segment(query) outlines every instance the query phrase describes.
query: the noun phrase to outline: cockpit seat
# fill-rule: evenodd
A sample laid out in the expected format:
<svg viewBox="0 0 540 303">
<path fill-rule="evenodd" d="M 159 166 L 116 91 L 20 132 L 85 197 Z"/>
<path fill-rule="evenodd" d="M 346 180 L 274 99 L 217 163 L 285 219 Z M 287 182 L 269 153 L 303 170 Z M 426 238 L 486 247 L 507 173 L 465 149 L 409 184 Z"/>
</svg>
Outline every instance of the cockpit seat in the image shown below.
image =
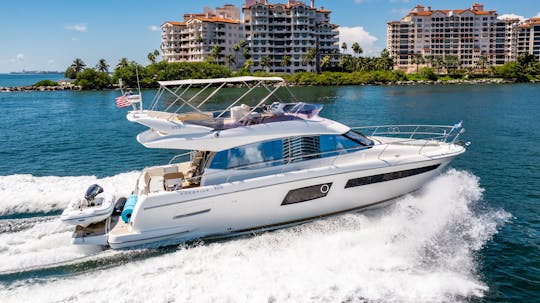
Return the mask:
<svg viewBox="0 0 540 303">
<path fill-rule="evenodd" d="M 173 191 L 177 190 L 182 189 L 182 183 L 184 179 L 184 174 L 180 172 L 176 172 L 174 173 L 170 173 L 164 174 L 163 179 L 164 189 L 167 191 Z"/>
</svg>

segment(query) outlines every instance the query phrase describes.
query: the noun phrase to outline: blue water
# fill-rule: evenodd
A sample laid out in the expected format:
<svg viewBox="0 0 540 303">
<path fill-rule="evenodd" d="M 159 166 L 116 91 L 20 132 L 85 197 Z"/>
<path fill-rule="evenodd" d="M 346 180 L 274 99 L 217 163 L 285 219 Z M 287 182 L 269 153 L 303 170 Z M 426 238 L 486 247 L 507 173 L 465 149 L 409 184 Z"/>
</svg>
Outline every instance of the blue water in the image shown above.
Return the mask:
<svg viewBox="0 0 540 303">
<path fill-rule="evenodd" d="M 46 74 L 0 74 L 0 87 L 8 87 L 25 86 L 32 85 L 42 80 L 50 80 L 57 81 L 65 78 L 62 73 L 48 73 Z"/>
<path fill-rule="evenodd" d="M 144 285 L 143 281 L 168 281 L 167 271 L 186 283 L 196 272 L 191 290 L 193 296 L 216 293 L 215 300 L 249 301 L 266 300 L 271 297 L 288 301 L 350 300 L 355 301 L 434 302 L 476 301 L 483 302 L 534 302 L 540 295 L 540 144 L 540 85 L 517 84 L 510 85 L 419 86 L 415 87 L 373 86 L 309 88 L 296 88 L 294 94 L 325 105 L 321 115 L 355 126 L 385 124 L 453 124 L 462 120 L 466 131 L 464 139 L 473 142 L 467 153 L 452 162 L 453 170 L 432 185 L 433 189 L 414 199 L 421 206 L 424 200 L 430 202 L 416 210 L 428 216 L 417 222 L 415 212 L 392 210 L 389 215 L 373 218 L 360 215 L 317 224 L 301 230 L 279 232 L 252 238 L 175 251 L 151 257 L 142 256 L 123 269 L 142 276 L 131 277 L 136 285 Z M 29 231 L 36 232 L 52 243 L 61 243 L 66 258 L 86 255 L 68 248 L 69 230 L 60 228 L 41 213 L 56 212 L 96 180 L 119 187 L 133 182 L 137 171 L 146 166 L 166 163 L 178 151 L 145 149 L 134 139 L 144 128 L 125 120 L 126 111 L 115 108 L 116 91 L 99 91 L 83 92 L 60 91 L 51 92 L 0 93 L 0 206 L 0 236 L 18 244 L 0 245 L 0 253 L 22 267 L 41 264 L 36 258 L 58 261 L 58 245 L 48 247 L 34 258 L 30 251 L 40 251 L 32 241 L 40 243 Z M 68 267 L 51 276 L 47 271 L 38 271 L 26 277 L 0 276 L 11 284 L 0 290 L 21 294 L 34 291 L 46 301 L 64 300 L 70 296 L 51 295 L 57 290 L 67 292 L 70 286 L 77 287 L 116 275 L 117 267 L 108 263 L 105 267 L 98 262 L 84 265 L 84 270 Z M 287 271 L 278 271 L 284 266 L 313 283 L 294 280 L 293 287 L 275 282 L 281 293 L 269 286 L 230 293 L 226 285 L 236 290 L 236 283 L 266 282 L 287 279 Z M 413 242 L 427 235 L 421 233 L 430 227 L 421 228 L 420 224 L 435 224 L 444 219 L 445 224 L 438 234 L 422 245 L 424 253 L 414 249 L 393 266 L 395 256 L 408 251 Z M 385 231 L 401 224 L 407 227 L 380 243 L 361 232 L 374 225 L 385 238 Z M 430 217 L 432 204 L 442 203 L 464 211 Z M 173 291 L 156 293 L 159 301 L 185 297 Z M 308 284 L 325 284 L 328 276 L 336 278 L 338 285 L 318 288 Z M 367 259 L 385 255 L 381 271 Z M 365 255 L 370 245 L 379 249 L 375 255 Z M 145 100 L 151 100 L 154 91 L 144 91 Z M 423 258 L 422 262 L 406 259 L 417 254 Z M 282 260 L 264 259 L 274 253 Z M 16 235 L 25 239 L 23 245 L 14 240 Z M 17 245 L 18 257 L 8 245 Z M 304 266 L 302 260 L 309 260 L 316 263 Z M 213 280 L 223 274 L 228 280 Z M 342 272 L 343 276 L 332 276 L 335 271 Z M 304 258 L 292 257 L 300 251 Z M 65 191 L 76 186 L 78 192 Z M 351 259 L 337 262 L 350 254 Z M 23 219 L 25 212 L 32 219 Z M 54 236 L 47 234 L 54 227 Z M 235 267 L 241 275 L 234 275 Z M 17 187 L 18 182 L 28 187 Z M 154 271 L 161 266 L 164 271 Z"/>
</svg>

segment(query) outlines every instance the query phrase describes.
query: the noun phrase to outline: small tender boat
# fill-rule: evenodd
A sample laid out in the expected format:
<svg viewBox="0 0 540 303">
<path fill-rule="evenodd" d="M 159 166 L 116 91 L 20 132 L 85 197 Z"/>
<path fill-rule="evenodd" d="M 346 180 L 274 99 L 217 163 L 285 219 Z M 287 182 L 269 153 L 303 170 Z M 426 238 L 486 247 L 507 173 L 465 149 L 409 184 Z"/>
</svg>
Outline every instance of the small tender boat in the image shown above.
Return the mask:
<svg viewBox="0 0 540 303">
<path fill-rule="evenodd" d="M 60 220 L 68 224 L 75 225 L 83 227 L 87 227 L 92 224 L 100 222 L 105 220 L 111 216 L 114 210 L 115 203 L 114 202 L 114 196 L 107 193 L 104 193 L 102 187 L 96 184 L 89 187 L 84 198 L 70 203 L 60 216 Z"/>
<path fill-rule="evenodd" d="M 301 102 L 288 89 L 281 78 L 238 77 L 223 79 L 202 79 L 159 82 L 161 86 L 152 105 L 147 110 L 143 109 L 141 100 L 127 116 L 128 120 L 149 127 L 136 138 L 145 147 L 192 151 L 175 157 L 166 165 L 143 168 L 131 195 L 116 207 L 117 211 L 113 213 L 112 199 L 104 197 L 93 205 L 73 204 L 63 214 L 64 220 L 77 225 L 72 241 L 77 244 L 96 244 L 119 248 L 150 244 L 163 245 L 203 238 L 221 238 L 277 229 L 307 222 L 321 218 L 378 206 L 417 189 L 436 176 L 456 157 L 465 152 L 467 144 L 457 140 L 464 131 L 460 123 L 453 125 L 388 125 L 353 128 L 332 120 L 319 116 L 323 106 Z M 201 107 L 227 85 L 234 88 L 226 92 L 231 101 L 223 110 L 213 111 L 218 106 L 209 102 L 209 111 Z M 242 104 L 248 95 L 255 95 L 259 101 L 252 105 Z M 281 88 L 290 94 L 284 97 L 275 93 Z M 247 89 L 239 90 L 237 86 L 246 83 Z M 240 96 L 231 96 L 234 91 Z"/>
</svg>

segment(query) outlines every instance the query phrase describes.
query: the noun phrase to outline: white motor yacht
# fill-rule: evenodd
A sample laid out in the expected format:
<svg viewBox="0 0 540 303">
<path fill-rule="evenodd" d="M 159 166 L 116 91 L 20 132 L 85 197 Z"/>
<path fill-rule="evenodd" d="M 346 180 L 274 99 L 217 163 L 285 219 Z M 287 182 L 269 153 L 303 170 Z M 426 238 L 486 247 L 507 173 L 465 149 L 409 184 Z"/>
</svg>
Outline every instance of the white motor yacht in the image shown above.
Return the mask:
<svg viewBox="0 0 540 303">
<path fill-rule="evenodd" d="M 202 238 L 219 238 L 277 229 L 307 222 L 317 219 L 374 207 L 416 190 L 439 174 L 457 156 L 465 152 L 466 144 L 457 139 L 464 131 L 460 124 L 452 126 L 436 125 L 404 125 L 366 126 L 356 129 L 318 115 L 323 106 L 301 102 L 291 93 L 289 99 L 278 98 L 276 92 L 280 90 L 290 93 L 282 78 L 238 77 L 225 79 L 185 80 L 159 82 L 160 86 L 155 99 L 149 109 L 143 109 L 140 99 L 126 117 L 130 121 L 149 127 L 136 138 L 144 147 L 185 150 L 190 152 L 175 157 L 166 165 L 145 168 L 141 173 L 132 194 L 123 205 L 115 205 L 120 210 L 101 221 L 87 226 L 77 226 L 73 239 L 74 243 L 107 245 L 114 249 L 144 245 L 164 245 Z M 228 87 L 237 87 L 244 84 L 248 87 L 224 109 L 217 111 L 204 111 L 203 105 L 212 105 L 211 99 Z M 258 103 L 250 106 L 241 103 L 262 91 L 266 94 Z"/>
</svg>

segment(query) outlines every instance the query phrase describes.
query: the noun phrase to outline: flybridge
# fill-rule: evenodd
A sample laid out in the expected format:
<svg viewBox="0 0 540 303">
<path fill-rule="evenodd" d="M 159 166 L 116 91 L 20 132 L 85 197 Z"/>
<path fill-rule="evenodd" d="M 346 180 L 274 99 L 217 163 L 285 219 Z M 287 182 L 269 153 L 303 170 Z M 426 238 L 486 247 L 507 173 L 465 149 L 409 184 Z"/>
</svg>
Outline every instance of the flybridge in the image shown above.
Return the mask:
<svg viewBox="0 0 540 303">
<path fill-rule="evenodd" d="M 149 109 L 142 109 L 142 103 L 127 115 L 128 120 L 147 126 L 151 129 L 138 137 L 139 142 L 148 147 L 158 139 L 162 141 L 165 137 L 169 138 L 173 136 L 194 139 L 209 135 L 211 133 L 225 130 L 271 123 L 295 120 L 316 122 L 322 120 L 318 115 L 323 106 L 300 102 L 289 89 L 281 77 L 253 77 L 241 77 L 210 79 L 193 79 L 158 82 L 160 87 Z M 210 111 L 202 109 L 205 104 L 210 105 L 215 108 L 216 104 L 212 100 L 217 98 L 219 92 L 225 87 L 236 87 L 240 86 L 245 88 L 238 97 L 231 97 L 224 108 L 216 111 Z M 287 91 L 288 95 L 284 100 L 275 93 L 280 89 Z M 248 98 L 253 99 L 255 96 L 259 100 L 255 106 L 246 105 Z"/>
</svg>

